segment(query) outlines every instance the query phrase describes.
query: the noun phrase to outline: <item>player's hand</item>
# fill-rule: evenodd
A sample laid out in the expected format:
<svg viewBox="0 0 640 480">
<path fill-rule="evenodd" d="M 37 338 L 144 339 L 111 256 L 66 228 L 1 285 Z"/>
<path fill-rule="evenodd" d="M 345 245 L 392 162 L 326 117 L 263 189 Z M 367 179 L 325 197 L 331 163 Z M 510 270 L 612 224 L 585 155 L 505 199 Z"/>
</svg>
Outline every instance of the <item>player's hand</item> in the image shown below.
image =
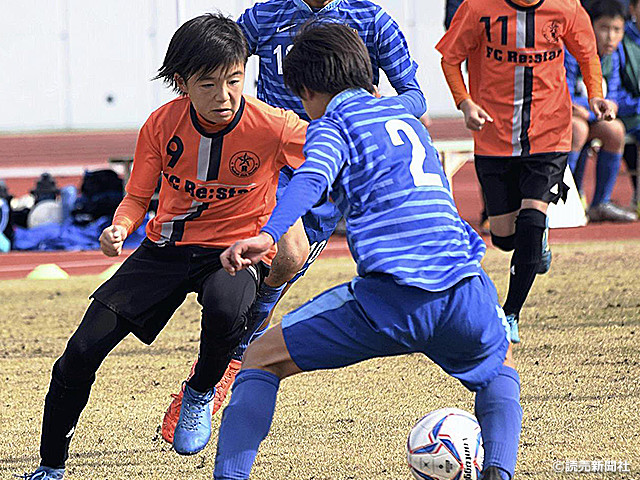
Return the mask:
<svg viewBox="0 0 640 480">
<path fill-rule="evenodd" d="M 463 112 L 467 128 L 473 131 L 480 131 L 487 122 L 493 123 L 493 119 L 485 110 L 470 99 L 466 99 L 460 104 L 459 109 Z"/>
<path fill-rule="evenodd" d="M 260 261 L 270 250 L 274 244 L 273 238 L 267 233 L 263 232 L 256 236 L 245 240 L 241 240 L 236 242 L 225 250 L 220 257 L 221 263 L 224 269 L 232 276 L 237 272 L 247 267 Z"/>
<path fill-rule="evenodd" d="M 128 233 L 126 228 L 120 225 L 112 225 L 109 227 L 105 228 L 99 238 L 100 246 L 101 249 L 104 254 L 111 257 L 120 255 L 122 251 L 122 247 Z"/>
<path fill-rule="evenodd" d="M 616 117 L 618 105 L 611 101 L 599 97 L 595 97 L 589 100 L 589 104 L 591 109 L 595 114 L 597 120 L 613 121 Z"/>
</svg>

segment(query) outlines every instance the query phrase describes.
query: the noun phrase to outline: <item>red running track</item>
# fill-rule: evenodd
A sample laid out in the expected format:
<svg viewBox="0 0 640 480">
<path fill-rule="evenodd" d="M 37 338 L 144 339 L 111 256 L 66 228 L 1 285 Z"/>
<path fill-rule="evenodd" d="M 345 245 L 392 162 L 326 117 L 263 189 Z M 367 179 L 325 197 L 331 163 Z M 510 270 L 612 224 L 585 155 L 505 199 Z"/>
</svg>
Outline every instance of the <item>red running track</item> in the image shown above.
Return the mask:
<svg viewBox="0 0 640 480">
<path fill-rule="evenodd" d="M 108 157 L 129 156 L 133 153 L 137 131 L 120 131 L 116 132 L 74 133 L 0 136 L 0 179 L 4 178 L 11 193 L 15 196 L 23 195 L 33 188 L 35 178 L 34 171 L 45 171 L 52 168 L 81 170 L 85 167 L 108 167 Z M 72 275 L 101 273 L 114 263 L 123 261 L 124 257 L 109 258 L 96 251 L 84 252 L 12 252 L 8 254 L 0 254 L 0 279 L 23 278 L 39 264 L 54 263 Z M 630 239 L 640 239 L 640 223 L 620 224 L 602 223 L 575 229 L 556 229 L 551 231 L 551 243 L 606 241 Z M 475 175 L 473 165 L 470 161 L 455 175 L 453 183 L 454 196 L 462 217 L 477 228 L 481 208 L 479 187 Z M 434 140 L 469 138 L 468 134 L 459 118 L 447 119 L 434 119 L 429 129 Z M 621 205 L 628 205 L 631 196 L 629 178 L 621 174 L 612 198 Z M 345 239 L 335 236 L 322 254 L 326 257 L 348 256 L 349 252 Z M 79 183 L 80 174 L 56 176 L 59 186 Z M 588 195 L 592 194 L 593 178 L 592 164 L 587 172 L 586 182 Z M 21 175 L 21 170 L 28 174 Z"/>
</svg>

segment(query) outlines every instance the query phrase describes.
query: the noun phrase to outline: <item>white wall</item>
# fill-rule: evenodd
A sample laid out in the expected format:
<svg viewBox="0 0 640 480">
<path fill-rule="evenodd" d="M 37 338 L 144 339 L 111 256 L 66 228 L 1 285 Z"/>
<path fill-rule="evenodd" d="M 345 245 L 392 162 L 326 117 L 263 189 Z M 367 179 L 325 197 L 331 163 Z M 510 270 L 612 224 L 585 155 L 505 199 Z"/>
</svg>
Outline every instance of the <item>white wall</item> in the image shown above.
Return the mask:
<svg viewBox="0 0 640 480">
<path fill-rule="evenodd" d="M 218 9 L 235 17 L 255 2 L 247 0 L 22 0 L 18 2 L 3 2 L 3 14 L 0 18 L 0 63 L 4 73 L 0 78 L 0 132 L 44 130 L 137 128 L 153 110 L 174 96 L 158 81 L 151 81 L 161 63 L 169 41 L 176 28 L 186 20 L 202 13 Z M 439 57 L 433 47 L 443 33 L 444 0 L 378 0 L 379 4 L 396 19 L 407 36 L 412 54 L 419 64 L 419 80 L 427 97 L 431 116 L 454 114 L 454 109 L 439 67 Z M 247 92 L 253 94 L 256 64 L 254 59 L 248 67 Z"/>
</svg>

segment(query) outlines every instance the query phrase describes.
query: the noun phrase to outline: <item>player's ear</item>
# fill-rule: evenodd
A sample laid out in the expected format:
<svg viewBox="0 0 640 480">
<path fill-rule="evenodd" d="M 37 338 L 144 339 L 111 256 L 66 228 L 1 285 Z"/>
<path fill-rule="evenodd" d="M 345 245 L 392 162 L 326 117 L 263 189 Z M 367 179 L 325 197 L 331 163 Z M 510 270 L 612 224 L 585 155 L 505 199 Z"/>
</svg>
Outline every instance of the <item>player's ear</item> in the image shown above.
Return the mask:
<svg viewBox="0 0 640 480">
<path fill-rule="evenodd" d="M 186 82 L 178 73 L 174 73 L 174 77 L 173 77 L 176 84 L 180 90 L 184 95 L 188 94 L 188 88 Z"/>
</svg>

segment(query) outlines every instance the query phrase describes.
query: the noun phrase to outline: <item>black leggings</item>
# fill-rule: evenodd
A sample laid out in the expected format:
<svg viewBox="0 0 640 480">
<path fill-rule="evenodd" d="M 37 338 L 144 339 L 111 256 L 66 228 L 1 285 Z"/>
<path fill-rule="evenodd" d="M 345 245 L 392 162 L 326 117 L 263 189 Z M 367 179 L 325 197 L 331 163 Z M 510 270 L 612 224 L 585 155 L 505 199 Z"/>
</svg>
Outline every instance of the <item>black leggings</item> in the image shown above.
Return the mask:
<svg viewBox="0 0 640 480">
<path fill-rule="evenodd" d="M 54 364 L 49 391 L 46 398 L 40 451 L 43 465 L 55 468 L 63 468 L 68 455 L 68 450 L 73 431 L 81 413 L 86 405 L 96 372 L 104 359 L 135 327 L 126 320 L 95 299 L 87 310 L 78 328 L 69 340 L 63 354 Z M 233 351 L 239 343 L 245 331 L 245 315 L 256 295 L 256 281 L 246 270 L 231 278 L 221 269 L 206 277 L 197 298 L 202 306 L 202 328 L 199 359 L 194 376 L 189 382 L 190 386 L 199 391 L 211 389 L 222 377 Z"/>
</svg>

